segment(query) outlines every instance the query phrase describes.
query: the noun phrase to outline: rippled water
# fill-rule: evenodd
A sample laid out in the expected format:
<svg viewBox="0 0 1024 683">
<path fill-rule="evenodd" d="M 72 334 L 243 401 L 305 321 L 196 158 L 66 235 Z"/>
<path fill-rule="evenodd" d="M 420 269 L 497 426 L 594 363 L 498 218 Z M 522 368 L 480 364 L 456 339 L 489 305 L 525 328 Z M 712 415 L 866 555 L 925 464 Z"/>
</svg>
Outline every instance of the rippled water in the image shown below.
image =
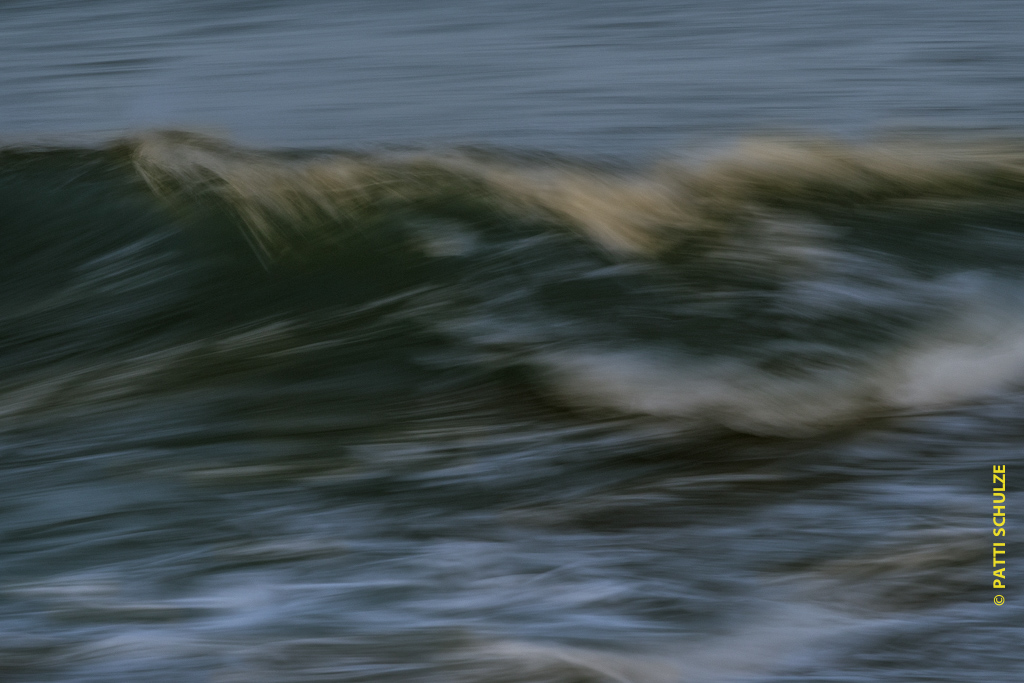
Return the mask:
<svg viewBox="0 0 1024 683">
<path fill-rule="evenodd" d="M 1020 125 L 1024 11 L 1009 3 L 588 3 L 104 2 L 7 3 L 0 14 L 0 244 L 0 681 L 426 682 L 1011 681 L 1024 675 L 1015 502 L 1024 430 L 1024 133 Z M 992 589 L 992 465 L 1008 468 L 1007 589 Z"/>
<path fill-rule="evenodd" d="M 230 2 L 104 0 L 97 2 L 4 3 L 0 117 L 4 136 L 33 140 L 65 134 L 115 135 L 142 127 L 199 127 L 255 144 L 337 147 L 382 144 L 487 143 L 585 154 L 649 155 L 768 130 L 862 136 L 888 129 L 1019 132 L 1024 93 L 1022 79 L 1024 7 L 998 0 L 829 3 L 790 1 L 540 3 L 527 0 L 428 3 L 410 2 Z"/>
</svg>

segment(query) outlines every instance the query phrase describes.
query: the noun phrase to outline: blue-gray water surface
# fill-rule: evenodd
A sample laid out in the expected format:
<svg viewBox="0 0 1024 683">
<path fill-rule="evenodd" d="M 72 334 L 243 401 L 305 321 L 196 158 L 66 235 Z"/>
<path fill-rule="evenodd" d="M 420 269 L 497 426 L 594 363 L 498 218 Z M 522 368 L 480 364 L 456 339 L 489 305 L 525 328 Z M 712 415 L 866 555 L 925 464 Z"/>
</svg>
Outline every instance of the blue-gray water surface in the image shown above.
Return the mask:
<svg viewBox="0 0 1024 683">
<path fill-rule="evenodd" d="M 1023 7 L 999 0 L 823 3 L 805 1 L 641 2 L 550 3 L 516 0 L 381 3 L 356 0 L 246 3 L 177 1 L 6 2 L 2 10 L 0 125 L 6 138 L 37 140 L 67 134 L 117 135 L 139 128 L 183 127 L 220 132 L 249 144 L 305 147 L 392 144 L 485 143 L 587 154 L 655 154 L 762 132 L 791 131 L 860 137 L 888 130 L 1019 132 L 1024 93 Z"/>
<path fill-rule="evenodd" d="M 1024 457 L 1024 5 L 996 0 L 629 2 L 187 1 L 57 0 L 0 4 L 0 681 L 23 682 L 264 682 L 611 683 L 945 681 L 960 683 L 1024 680 L 1016 474 Z"/>
</svg>

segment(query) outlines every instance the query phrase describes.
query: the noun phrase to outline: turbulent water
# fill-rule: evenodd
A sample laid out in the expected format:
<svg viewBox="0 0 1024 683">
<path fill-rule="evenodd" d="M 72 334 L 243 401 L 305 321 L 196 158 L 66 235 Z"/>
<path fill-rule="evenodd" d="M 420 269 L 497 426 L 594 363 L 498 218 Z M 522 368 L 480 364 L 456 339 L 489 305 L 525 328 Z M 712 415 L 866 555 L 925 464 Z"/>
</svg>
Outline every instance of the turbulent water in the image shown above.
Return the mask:
<svg viewBox="0 0 1024 683">
<path fill-rule="evenodd" d="M 811 3 L 490 3 L 170 2 L 10 3 L 0 9 L 0 577 L 0 681 L 22 683 L 641 683 L 941 681 L 956 683 L 1024 680 L 1017 472 L 1024 466 L 1024 183 L 1022 5 L 995 2 Z M 992 589 L 992 466 L 1008 469 L 1007 589 Z"/>
<path fill-rule="evenodd" d="M 369 154 L 256 152 L 193 134 L 169 132 L 124 139 L 97 148 L 10 148 L 0 155 L 3 279 L 2 391 L 4 543 L 0 665 L 9 680 L 326 681 L 330 680 L 533 681 L 909 680 L 987 681 L 1019 671 L 1020 606 L 993 606 L 988 567 L 990 467 L 1021 464 L 1024 363 L 1024 145 L 846 145 L 810 140 L 752 140 L 720 158 L 635 168 L 477 150 Z"/>
</svg>

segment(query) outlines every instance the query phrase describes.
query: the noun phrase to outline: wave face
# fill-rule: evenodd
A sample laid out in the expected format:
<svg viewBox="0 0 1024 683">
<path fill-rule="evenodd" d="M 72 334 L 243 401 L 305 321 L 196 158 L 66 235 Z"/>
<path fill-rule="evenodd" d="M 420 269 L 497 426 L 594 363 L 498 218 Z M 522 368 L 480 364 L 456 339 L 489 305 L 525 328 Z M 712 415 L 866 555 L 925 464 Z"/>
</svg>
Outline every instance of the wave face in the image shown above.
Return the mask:
<svg viewBox="0 0 1024 683">
<path fill-rule="evenodd" d="M 996 660 L 983 672 L 956 658 L 947 641 L 980 655 L 1004 644 L 1005 667 L 1020 636 L 1020 608 L 1008 603 L 994 618 L 986 609 L 984 474 L 992 464 L 1019 464 L 1024 371 L 1024 144 L 1016 141 L 849 144 L 803 139 L 754 139 L 703 161 L 666 160 L 644 168 L 490 149 L 364 153 L 255 151 L 192 133 L 171 130 L 86 148 L 10 148 L 0 151 L 0 431 L 6 558 L 1 570 L 0 671 L 35 680 L 268 680 L 586 681 L 769 680 L 776 675 L 835 680 L 932 672 L 941 680 L 989 680 Z M 871 659 L 896 628 L 908 644 Z M 971 620 L 1002 624 L 997 636 L 962 625 Z"/>
</svg>

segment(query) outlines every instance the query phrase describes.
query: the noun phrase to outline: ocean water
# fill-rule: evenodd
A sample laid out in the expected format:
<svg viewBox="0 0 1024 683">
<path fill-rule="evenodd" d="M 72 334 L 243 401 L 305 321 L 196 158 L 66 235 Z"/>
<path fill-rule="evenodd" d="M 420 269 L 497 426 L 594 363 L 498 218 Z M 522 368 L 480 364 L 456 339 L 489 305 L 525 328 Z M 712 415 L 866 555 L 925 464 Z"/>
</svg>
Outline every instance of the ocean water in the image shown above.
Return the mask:
<svg viewBox="0 0 1024 683">
<path fill-rule="evenodd" d="M 9 2 L 0 7 L 0 599 L 0 681 L 266 683 L 270 682 L 609 683 L 949 681 L 958 683 L 1024 680 L 1016 471 L 1024 462 L 1024 6 L 1002 2 L 469 2 L 93 2 Z M 993 465 L 1007 469 L 1007 536 L 993 537 Z M 1005 542 L 1005 589 L 993 589 L 992 542 Z"/>
</svg>

